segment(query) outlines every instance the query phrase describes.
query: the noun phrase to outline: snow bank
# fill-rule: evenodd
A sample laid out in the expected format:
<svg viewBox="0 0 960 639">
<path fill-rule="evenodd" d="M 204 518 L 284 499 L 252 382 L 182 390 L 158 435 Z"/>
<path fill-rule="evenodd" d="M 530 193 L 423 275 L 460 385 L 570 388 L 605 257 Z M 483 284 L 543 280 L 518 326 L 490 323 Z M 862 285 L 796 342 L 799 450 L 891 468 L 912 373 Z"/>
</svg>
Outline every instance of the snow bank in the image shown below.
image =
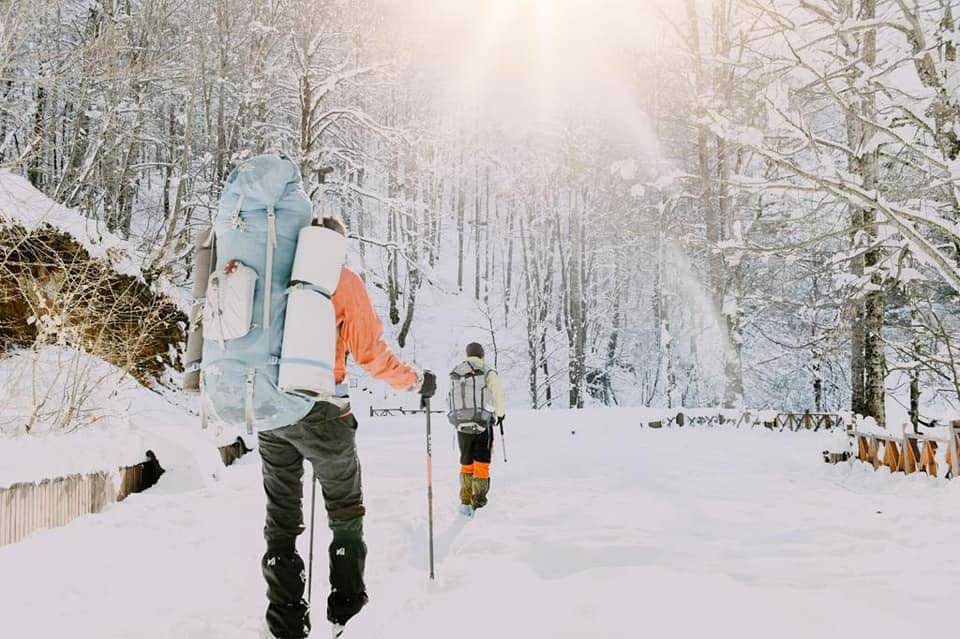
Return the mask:
<svg viewBox="0 0 960 639">
<path fill-rule="evenodd" d="M 902 433 L 900 429 L 892 429 L 888 430 L 882 426 L 878 424 L 874 418 L 869 416 L 860 419 L 857 425 L 857 431 L 863 434 L 879 436 L 898 436 Z"/>
<path fill-rule="evenodd" d="M 145 389 L 124 371 L 98 358 L 66 346 L 42 346 L 35 349 L 18 350 L 0 360 L 0 432 L 9 433 L 30 432 L 36 434 L 59 430 L 73 430 L 93 425 L 112 427 L 121 422 L 132 404 L 139 399 Z"/>
<path fill-rule="evenodd" d="M 184 407 L 175 405 L 160 395 L 146 388 L 121 370 L 94 356 L 65 347 L 46 346 L 35 350 L 22 350 L 0 360 L 0 446 L 0 486 L 89 472 L 108 471 L 143 461 L 146 449 L 154 450 L 164 468 L 180 468 L 179 488 L 202 486 L 213 480 L 222 467 L 216 447 L 236 438 L 235 431 L 200 431 L 199 419 Z"/>
<path fill-rule="evenodd" d="M 120 428 L 105 428 L 82 433 L 66 434 L 49 433 L 0 439 L 0 487 L 5 487 L 18 483 L 26 483 L 78 474 L 85 474 L 103 471 L 116 472 L 120 467 L 132 465 L 145 460 L 144 454 L 148 447 L 141 433 Z M 115 481 L 114 486 L 120 485 Z"/>
</svg>

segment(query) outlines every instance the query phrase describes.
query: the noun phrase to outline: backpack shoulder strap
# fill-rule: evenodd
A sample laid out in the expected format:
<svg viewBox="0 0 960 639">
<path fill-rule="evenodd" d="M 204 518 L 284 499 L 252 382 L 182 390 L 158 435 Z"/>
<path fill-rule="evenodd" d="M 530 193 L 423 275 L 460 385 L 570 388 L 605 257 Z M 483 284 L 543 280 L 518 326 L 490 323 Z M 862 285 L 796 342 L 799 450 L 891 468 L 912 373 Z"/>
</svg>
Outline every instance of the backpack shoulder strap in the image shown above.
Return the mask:
<svg viewBox="0 0 960 639">
<path fill-rule="evenodd" d="M 451 374 L 460 377 L 464 377 L 475 376 L 478 370 L 469 360 L 464 360 L 451 371 Z"/>
<path fill-rule="evenodd" d="M 490 372 L 494 372 L 493 369 L 485 365 L 485 364 L 478 367 L 468 360 L 465 360 L 465 363 L 469 366 L 471 370 L 474 375 L 481 373 L 486 377 Z"/>
<path fill-rule="evenodd" d="M 211 224 L 204 232 L 201 241 L 201 246 L 204 248 L 215 249 L 216 241 L 216 235 L 214 226 Z"/>
</svg>

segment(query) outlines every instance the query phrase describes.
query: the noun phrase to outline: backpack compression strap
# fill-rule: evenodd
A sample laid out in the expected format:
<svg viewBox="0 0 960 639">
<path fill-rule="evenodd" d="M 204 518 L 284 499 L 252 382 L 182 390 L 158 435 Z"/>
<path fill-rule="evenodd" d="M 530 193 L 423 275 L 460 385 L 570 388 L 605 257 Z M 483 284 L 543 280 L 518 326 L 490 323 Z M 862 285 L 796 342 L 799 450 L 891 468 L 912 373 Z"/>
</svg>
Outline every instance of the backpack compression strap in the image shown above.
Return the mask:
<svg viewBox="0 0 960 639">
<path fill-rule="evenodd" d="M 274 205 L 270 205 L 267 209 L 267 233 L 266 256 L 264 274 L 263 323 L 263 330 L 268 332 L 270 325 L 272 276 L 274 252 L 277 243 L 276 228 L 276 218 Z"/>
<path fill-rule="evenodd" d="M 254 407 L 254 394 L 256 369 L 252 368 L 247 370 L 246 383 L 245 410 L 245 422 L 248 435 L 253 435 L 253 426 L 255 414 Z"/>
</svg>

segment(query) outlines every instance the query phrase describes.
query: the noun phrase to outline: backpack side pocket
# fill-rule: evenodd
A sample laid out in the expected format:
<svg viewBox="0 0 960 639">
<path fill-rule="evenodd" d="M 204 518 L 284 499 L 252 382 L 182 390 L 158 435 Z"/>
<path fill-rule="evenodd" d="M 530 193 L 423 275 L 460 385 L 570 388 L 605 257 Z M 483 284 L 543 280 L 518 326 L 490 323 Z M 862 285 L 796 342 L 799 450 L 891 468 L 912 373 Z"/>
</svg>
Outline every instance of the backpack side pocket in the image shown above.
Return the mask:
<svg viewBox="0 0 960 639">
<path fill-rule="evenodd" d="M 239 338 L 248 334 L 251 330 L 256 282 L 258 277 L 256 271 L 235 260 L 235 267 L 227 273 L 216 272 L 211 274 L 208 284 L 206 300 L 203 309 L 203 317 L 204 337 L 221 342 Z"/>
</svg>

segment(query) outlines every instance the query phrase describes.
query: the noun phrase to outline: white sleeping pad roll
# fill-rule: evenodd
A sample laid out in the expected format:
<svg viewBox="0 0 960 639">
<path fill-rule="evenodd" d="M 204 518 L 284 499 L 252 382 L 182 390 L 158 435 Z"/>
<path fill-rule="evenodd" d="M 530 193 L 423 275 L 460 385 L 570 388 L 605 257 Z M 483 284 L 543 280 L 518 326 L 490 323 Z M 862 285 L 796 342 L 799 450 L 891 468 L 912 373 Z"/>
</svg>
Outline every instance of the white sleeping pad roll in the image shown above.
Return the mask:
<svg viewBox="0 0 960 639">
<path fill-rule="evenodd" d="M 329 398 L 335 394 L 334 366 L 336 343 L 336 318 L 332 301 L 324 295 L 309 289 L 295 289 L 290 292 L 287 303 L 286 318 L 279 371 L 279 390 L 316 399 Z"/>
<path fill-rule="evenodd" d="M 291 279 L 292 284 L 287 303 L 278 384 L 280 390 L 318 400 L 333 397 L 335 393 L 334 369 L 337 337 L 335 310 L 331 298 L 337 287 L 345 259 L 347 238 L 335 231 L 323 227 L 311 226 L 300 230 Z"/>
<path fill-rule="evenodd" d="M 309 226 L 300 231 L 291 278 L 291 282 L 300 282 L 312 285 L 332 296 L 339 281 L 342 266 L 345 260 L 347 243 L 347 238 L 336 231 L 318 226 Z"/>
</svg>

